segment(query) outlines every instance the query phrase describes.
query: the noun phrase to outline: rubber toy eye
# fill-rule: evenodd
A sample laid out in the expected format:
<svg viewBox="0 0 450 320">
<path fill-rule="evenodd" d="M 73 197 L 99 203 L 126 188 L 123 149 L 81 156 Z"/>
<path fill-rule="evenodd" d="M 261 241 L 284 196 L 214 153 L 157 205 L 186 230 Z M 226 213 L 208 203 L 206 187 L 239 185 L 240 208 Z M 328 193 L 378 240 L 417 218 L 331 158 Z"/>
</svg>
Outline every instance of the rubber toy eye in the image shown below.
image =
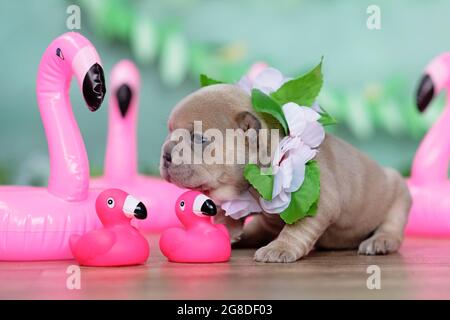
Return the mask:
<svg viewBox="0 0 450 320">
<path fill-rule="evenodd" d="M 183 212 L 185 208 L 185 203 L 186 202 L 182 201 L 180 203 L 180 208 Z"/>
<path fill-rule="evenodd" d="M 115 202 L 113 198 L 108 198 L 107 203 L 108 207 L 110 208 L 114 208 L 115 206 Z"/>
</svg>

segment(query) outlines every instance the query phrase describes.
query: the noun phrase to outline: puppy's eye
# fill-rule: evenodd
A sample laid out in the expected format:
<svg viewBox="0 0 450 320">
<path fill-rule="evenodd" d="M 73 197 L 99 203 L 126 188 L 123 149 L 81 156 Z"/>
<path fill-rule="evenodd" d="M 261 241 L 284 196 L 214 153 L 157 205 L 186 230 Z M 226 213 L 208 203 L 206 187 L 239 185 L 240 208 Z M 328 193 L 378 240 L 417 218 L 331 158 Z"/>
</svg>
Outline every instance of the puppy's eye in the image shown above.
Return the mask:
<svg viewBox="0 0 450 320">
<path fill-rule="evenodd" d="M 209 142 L 208 138 L 203 135 L 199 134 L 195 134 L 194 133 L 193 138 L 194 143 L 199 144 L 204 144 L 208 142 Z"/>
<path fill-rule="evenodd" d="M 113 198 L 108 198 L 107 201 L 107 206 L 110 208 L 114 208 L 115 206 L 115 202 Z"/>
<path fill-rule="evenodd" d="M 183 201 L 181 201 L 179 207 L 180 205 L 180 208 L 183 212 L 185 208 L 185 202 Z"/>
</svg>

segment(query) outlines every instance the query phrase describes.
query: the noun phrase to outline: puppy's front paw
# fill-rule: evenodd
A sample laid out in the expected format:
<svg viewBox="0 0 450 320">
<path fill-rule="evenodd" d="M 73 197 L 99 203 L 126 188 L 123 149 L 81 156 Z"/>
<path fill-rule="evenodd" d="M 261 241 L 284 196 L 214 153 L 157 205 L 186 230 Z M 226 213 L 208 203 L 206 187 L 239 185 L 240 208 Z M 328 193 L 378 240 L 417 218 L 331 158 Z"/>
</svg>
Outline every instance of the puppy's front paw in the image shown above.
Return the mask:
<svg viewBox="0 0 450 320">
<path fill-rule="evenodd" d="M 238 243 L 241 239 L 241 237 L 242 233 L 237 233 L 239 234 L 230 234 L 230 241 L 232 245 L 234 245 Z"/>
<path fill-rule="evenodd" d="M 276 240 L 257 250 L 254 256 L 254 260 L 258 262 L 288 263 L 295 262 L 303 256 L 298 248 L 295 248 L 284 242 L 278 241 Z"/>
<path fill-rule="evenodd" d="M 376 234 L 364 241 L 359 245 L 358 254 L 367 255 L 383 255 L 395 252 L 400 248 L 401 244 L 401 240 L 396 237 L 384 234 Z"/>
</svg>

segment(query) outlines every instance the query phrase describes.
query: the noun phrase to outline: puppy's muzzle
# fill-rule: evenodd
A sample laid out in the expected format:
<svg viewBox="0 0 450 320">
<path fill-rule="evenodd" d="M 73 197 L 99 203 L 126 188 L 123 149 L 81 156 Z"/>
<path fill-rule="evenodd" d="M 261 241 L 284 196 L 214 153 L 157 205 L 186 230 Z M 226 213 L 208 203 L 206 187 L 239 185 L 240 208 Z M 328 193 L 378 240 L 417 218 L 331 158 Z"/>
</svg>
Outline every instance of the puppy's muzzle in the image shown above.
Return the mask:
<svg viewBox="0 0 450 320">
<path fill-rule="evenodd" d="M 164 168 L 168 168 L 172 163 L 172 152 L 175 145 L 175 143 L 171 141 L 164 146 L 163 150 L 162 159 L 162 163 Z"/>
<path fill-rule="evenodd" d="M 163 158 L 163 166 L 166 168 L 168 168 L 170 165 L 172 161 L 172 158 L 170 153 L 164 153 Z"/>
</svg>

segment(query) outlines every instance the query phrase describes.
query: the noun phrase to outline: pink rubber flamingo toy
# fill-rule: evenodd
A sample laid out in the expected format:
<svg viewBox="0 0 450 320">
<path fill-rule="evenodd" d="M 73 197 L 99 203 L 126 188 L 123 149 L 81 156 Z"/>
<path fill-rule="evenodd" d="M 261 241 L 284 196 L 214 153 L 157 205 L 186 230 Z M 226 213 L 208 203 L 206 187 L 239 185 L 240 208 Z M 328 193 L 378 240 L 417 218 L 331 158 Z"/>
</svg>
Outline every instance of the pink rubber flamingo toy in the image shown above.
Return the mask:
<svg viewBox="0 0 450 320">
<path fill-rule="evenodd" d="M 413 204 L 410 214 L 409 222 L 406 229 L 407 234 L 425 236 L 450 237 L 450 182 L 448 176 L 450 153 L 450 141 L 448 137 L 450 133 L 450 98 L 447 92 L 447 103 L 442 115 L 427 133 L 420 145 L 413 160 L 411 176 L 408 183 L 413 199 Z M 450 53 L 444 53 L 433 60 L 427 67 L 417 91 L 417 106 L 422 113 L 433 99 L 441 90 L 450 90 Z"/>
<path fill-rule="evenodd" d="M 117 187 L 128 191 L 143 200 L 150 212 L 154 212 L 152 219 L 144 220 L 134 220 L 133 224 L 141 230 L 154 231 L 161 231 L 169 227 L 181 225 L 173 211 L 173 203 L 184 190 L 161 179 L 138 174 L 137 149 L 137 122 L 140 85 L 140 74 L 134 63 L 128 60 L 122 60 L 112 69 L 110 80 L 110 91 L 108 137 L 105 160 L 104 176 L 91 181 L 92 186 L 100 188 Z"/>
<path fill-rule="evenodd" d="M 81 265 L 88 266 L 123 266 L 143 264 L 147 261 L 149 254 L 149 246 L 147 240 L 140 234 L 138 230 L 131 225 L 131 219 L 136 218 L 142 220 L 147 217 L 147 211 L 145 205 L 140 201 L 120 189 L 109 189 L 102 192 L 97 198 L 95 206 L 97 214 L 103 225 L 103 228 L 91 231 L 81 236 L 77 235 L 72 235 L 70 239 L 70 246 L 75 258 Z"/>
<path fill-rule="evenodd" d="M 230 238 L 225 226 L 218 224 L 213 224 L 211 220 L 212 216 L 216 215 L 217 209 L 213 201 L 203 194 L 197 191 L 187 191 L 180 196 L 176 202 L 175 209 L 177 215 L 184 227 L 180 227 L 170 228 L 163 232 L 159 243 L 161 251 L 170 261 L 175 262 L 203 263 L 228 261 L 231 254 L 231 249 Z"/>
<path fill-rule="evenodd" d="M 73 258 L 69 246 L 69 237 L 74 234 L 82 234 L 101 225 L 93 209 L 98 192 L 89 189 L 89 165 L 84 143 L 72 111 L 69 95 L 70 81 L 75 74 L 88 108 L 92 111 L 99 109 L 105 94 L 104 76 L 99 56 L 91 43 L 80 34 L 71 32 L 63 35 L 54 40 L 44 53 L 39 67 L 37 79 L 37 100 L 48 144 L 50 163 L 50 175 L 47 189 L 28 186 L 0 186 L 0 260 L 52 260 Z"/>
</svg>

